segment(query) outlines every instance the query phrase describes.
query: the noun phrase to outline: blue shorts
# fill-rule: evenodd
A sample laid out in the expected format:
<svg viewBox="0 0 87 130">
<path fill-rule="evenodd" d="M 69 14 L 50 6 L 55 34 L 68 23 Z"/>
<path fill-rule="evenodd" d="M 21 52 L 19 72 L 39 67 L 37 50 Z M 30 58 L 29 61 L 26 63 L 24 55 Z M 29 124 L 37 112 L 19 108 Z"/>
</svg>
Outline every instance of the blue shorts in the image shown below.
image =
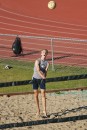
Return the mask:
<svg viewBox="0 0 87 130">
<path fill-rule="evenodd" d="M 40 85 L 40 89 L 46 89 L 46 84 L 45 86 L 46 80 L 44 79 L 37 79 L 33 77 L 33 89 L 37 90 L 39 87 Z"/>
</svg>

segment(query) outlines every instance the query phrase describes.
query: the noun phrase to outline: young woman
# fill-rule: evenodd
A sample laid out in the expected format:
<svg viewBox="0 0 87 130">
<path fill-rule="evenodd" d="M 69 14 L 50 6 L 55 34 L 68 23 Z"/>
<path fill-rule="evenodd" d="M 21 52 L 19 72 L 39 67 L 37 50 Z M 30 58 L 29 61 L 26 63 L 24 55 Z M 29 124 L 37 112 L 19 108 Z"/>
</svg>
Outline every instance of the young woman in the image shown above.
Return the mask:
<svg viewBox="0 0 87 130">
<path fill-rule="evenodd" d="M 45 93 L 46 87 L 46 83 L 45 85 L 46 80 L 47 72 L 49 65 L 48 60 L 47 62 L 46 58 L 48 54 L 48 50 L 46 49 L 45 49 L 41 51 L 41 58 L 38 58 L 35 62 L 34 68 L 33 79 L 33 87 L 35 100 L 37 107 L 37 114 L 39 117 L 40 113 L 39 101 L 38 94 L 38 88 L 40 87 L 42 98 L 43 112 L 44 116 L 47 117 L 46 106 L 46 97 Z"/>
</svg>

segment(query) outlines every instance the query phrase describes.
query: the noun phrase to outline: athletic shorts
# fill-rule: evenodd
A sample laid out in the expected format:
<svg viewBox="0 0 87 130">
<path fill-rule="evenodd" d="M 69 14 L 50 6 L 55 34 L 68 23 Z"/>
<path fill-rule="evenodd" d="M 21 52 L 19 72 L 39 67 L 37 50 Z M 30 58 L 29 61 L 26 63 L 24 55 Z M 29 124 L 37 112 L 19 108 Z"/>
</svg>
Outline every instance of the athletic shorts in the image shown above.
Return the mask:
<svg viewBox="0 0 87 130">
<path fill-rule="evenodd" d="M 46 89 L 46 84 L 45 86 L 46 80 L 44 79 L 37 79 L 33 77 L 33 89 L 37 90 L 40 86 L 40 89 Z"/>
</svg>

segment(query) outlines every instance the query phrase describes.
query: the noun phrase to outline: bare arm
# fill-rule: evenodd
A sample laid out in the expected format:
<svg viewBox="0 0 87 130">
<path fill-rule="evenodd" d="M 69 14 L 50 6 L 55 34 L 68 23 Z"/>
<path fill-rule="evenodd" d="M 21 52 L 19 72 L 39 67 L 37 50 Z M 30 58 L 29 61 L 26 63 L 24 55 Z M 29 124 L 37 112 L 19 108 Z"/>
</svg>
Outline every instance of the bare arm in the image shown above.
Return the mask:
<svg viewBox="0 0 87 130">
<path fill-rule="evenodd" d="M 48 62 L 46 69 L 45 68 L 46 72 L 46 76 L 47 76 L 48 66 L 49 68 L 49 64 Z"/>
</svg>

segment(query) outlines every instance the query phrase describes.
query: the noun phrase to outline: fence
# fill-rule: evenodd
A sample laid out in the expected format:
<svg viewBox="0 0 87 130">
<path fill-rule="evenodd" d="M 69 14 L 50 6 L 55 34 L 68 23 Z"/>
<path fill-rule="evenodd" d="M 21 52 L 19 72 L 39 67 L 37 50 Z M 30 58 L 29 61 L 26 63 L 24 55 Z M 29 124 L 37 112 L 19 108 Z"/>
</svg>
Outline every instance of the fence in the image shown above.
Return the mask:
<svg viewBox="0 0 87 130">
<path fill-rule="evenodd" d="M 49 51 L 48 60 L 51 62 L 52 66 L 52 70 L 54 70 L 54 64 L 60 64 L 69 65 L 80 66 L 87 67 L 87 57 L 86 59 L 87 53 L 87 40 L 85 39 L 68 38 L 60 37 L 56 38 L 52 37 L 47 37 L 29 36 L 24 35 L 6 34 L 0 34 L 0 57 L 7 58 L 13 58 L 23 60 L 28 60 L 33 61 L 39 56 L 38 52 L 44 48 L 47 48 Z M 24 52 L 24 55 L 20 57 L 16 57 L 14 56 L 11 48 L 12 48 L 12 44 L 16 36 L 19 36 L 21 38 Z"/>
</svg>

